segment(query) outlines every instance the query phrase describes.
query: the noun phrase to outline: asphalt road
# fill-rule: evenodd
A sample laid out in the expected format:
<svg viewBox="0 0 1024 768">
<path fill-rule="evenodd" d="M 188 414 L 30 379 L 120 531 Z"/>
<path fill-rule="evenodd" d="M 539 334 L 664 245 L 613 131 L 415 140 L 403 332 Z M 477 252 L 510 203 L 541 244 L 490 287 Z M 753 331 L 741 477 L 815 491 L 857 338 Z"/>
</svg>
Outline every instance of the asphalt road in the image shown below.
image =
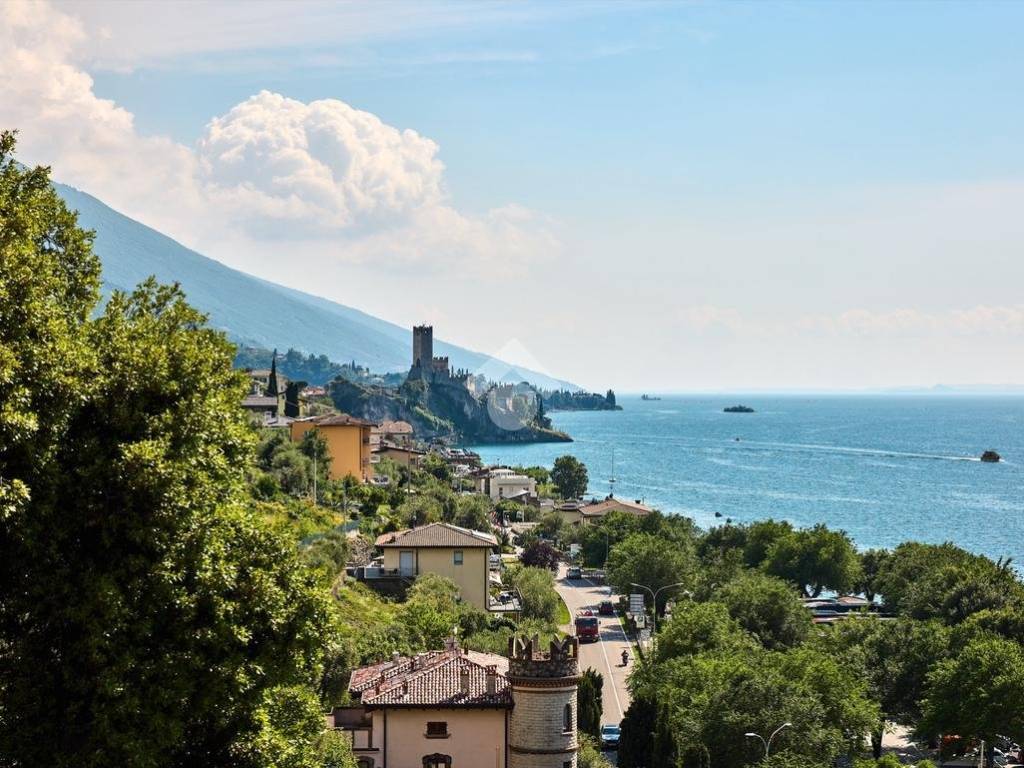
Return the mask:
<svg viewBox="0 0 1024 768">
<path fill-rule="evenodd" d="M 580 669 L 592 668 L 601 673 L 604 679 L 602 695 L 603 713 L 602 720 L 603 724 L 619 724 L 630 702 L 626 679 L 633 666 L 635 652 L 616 616 L 607 617 L 599 616 L 600 639 L 596 642 L 580 643 Z M 591 607 L 596 613 L 599 602 L 608 598 L 608 588 L 586 580 L 567 580 L 566 567 L 563 563 L 559 570 L 555 587 L 565 602 L 573 618 L 578 610 Z M 629 667 L 622 667 L 621 654 L 624 649 L 629 650 Z M 567 631 L 573 631 L 571 626 Z"/>
</svg>

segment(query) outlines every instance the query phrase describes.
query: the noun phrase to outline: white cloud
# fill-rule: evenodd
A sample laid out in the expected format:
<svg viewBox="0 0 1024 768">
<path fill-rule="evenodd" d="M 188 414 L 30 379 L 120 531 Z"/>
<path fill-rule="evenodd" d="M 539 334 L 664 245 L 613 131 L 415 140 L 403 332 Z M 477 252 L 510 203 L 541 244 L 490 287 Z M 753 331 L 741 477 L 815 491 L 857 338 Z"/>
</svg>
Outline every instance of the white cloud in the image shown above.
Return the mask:
<svg viewBox="0 0 1024 768">
<path fill-rule="evenodd" d="M 0 20 L 0 52 L 7 68 L 0 82 L 0 125 L 20 128 L 20 155 L 25 161 L 52 164 L 55 178 L 86 190 L 121 211 L 215 256 L 226 250 L 279 250 L 284 242 L 294 253 L 330 254 L 335 261 L 383 259 L 437 270 L 455 266 L 484 275 L 520 269 L 558 248 L 543 219 L 517 206 L 502 207 L 480 216 L 464 215 L 446 197 L 438 144 L 414 131 L 388 125 L 375 116 L 333 98 L 305 103 L 268 91 L 258 93 L 211 121 L 192 148 L 166 138 L 139 135 L 130 112 L 94 94 L 92 78 L 77 64 L 76 56 L 90 32 L 70 16 L 39 0 L 12 0 Z"/>
</svg>

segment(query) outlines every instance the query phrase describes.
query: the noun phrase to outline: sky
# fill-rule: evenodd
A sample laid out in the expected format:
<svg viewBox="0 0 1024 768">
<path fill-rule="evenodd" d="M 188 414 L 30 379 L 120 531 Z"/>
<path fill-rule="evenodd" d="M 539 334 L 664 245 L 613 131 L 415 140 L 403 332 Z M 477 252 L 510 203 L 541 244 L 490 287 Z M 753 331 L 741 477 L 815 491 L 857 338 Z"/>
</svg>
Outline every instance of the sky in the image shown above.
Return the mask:
<svg viewBox="0 0 1024 768">
<path fill-rule="evenodd" d="M 1024 383 L 1024 54 L 1024 3 L 522 2 L 145 2 L 0 0 L 0 126 L 19 128 L 21 160 L 52 165 L 54 178 L 89 192 L 113 207 L 232 267 L 337 301 L 401 324 L 432 322 L 438 337 L 604 391 L 851 390 L 914 386 Z"/>
</svg>

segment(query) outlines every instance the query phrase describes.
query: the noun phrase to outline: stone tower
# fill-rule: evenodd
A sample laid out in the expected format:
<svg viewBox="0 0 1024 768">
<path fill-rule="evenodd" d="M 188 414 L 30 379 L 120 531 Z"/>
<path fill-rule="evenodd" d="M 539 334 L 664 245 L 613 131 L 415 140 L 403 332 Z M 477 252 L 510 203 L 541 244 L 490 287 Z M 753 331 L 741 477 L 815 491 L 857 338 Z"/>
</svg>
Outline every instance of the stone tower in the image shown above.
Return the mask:
<svg viewBox="0 0 1024 768">
<path fill-rule="evenodd" d="M 530 641 L 515 637 L 509 640 L 509 669 L 507 677 L 511 687 L 513 702 L 509 731 L 509 768 L 577 768 L 578 739 L 577 734 L 577 689 L 580 676 L 577 640 L 574 636 L 551 642 L 547 651 L 541 650 L 538 638 L 534 636 Z"/>
<path fill-rule="evenodd" d="M 432 326 L 413 326 L 413 355 L 412 368 L 418 368 L 425 373 L 432 368 L 433 354 L 433 340 L 432 335 L 433 331 Z"/>
</svg>

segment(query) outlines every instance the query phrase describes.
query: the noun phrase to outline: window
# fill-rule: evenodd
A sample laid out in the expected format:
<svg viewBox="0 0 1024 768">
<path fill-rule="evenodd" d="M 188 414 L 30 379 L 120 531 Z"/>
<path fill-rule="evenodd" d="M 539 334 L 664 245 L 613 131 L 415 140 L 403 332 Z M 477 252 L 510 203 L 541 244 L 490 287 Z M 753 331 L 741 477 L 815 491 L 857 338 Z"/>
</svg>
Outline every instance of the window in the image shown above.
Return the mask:
<svg viewBox="0 0 1024 768">
<path fill-rule="evenodd" d="M 572 768 L 572 766 L 571 761 L 564 761 L 563 764 L 563 768 Z"/>
<path fill-rule="evenodd" d="M 447 738 L 449 735 L 446 722 L 438 722 L 427 722 L 426 738 Z"/>
<path fill-rule="evenodd" d="M 563 731 L 568 732 L 573 730 L 573 717 L 571 704 L 567 703 L 564 708 L 563 715 Z"/>
<path fill-rule="evenodd" d="M 459 566 L 463 564 L 463 550 L 455 550 L 453 556 L 453 561 L 454 565 Z"/>
<path fill-rule="evenodd" d="M 433 754 L 431 755 L 423 756 L 423 768 L 451 768 L 452 763 L 452 759 L 449 755 Z"/>
<path fill-rule="evenodd" d="M 372 758 L 366 757 L 361 757 L 357 759 L 357 768 L 374 768 L 374 762 Z"/>
</svg>

